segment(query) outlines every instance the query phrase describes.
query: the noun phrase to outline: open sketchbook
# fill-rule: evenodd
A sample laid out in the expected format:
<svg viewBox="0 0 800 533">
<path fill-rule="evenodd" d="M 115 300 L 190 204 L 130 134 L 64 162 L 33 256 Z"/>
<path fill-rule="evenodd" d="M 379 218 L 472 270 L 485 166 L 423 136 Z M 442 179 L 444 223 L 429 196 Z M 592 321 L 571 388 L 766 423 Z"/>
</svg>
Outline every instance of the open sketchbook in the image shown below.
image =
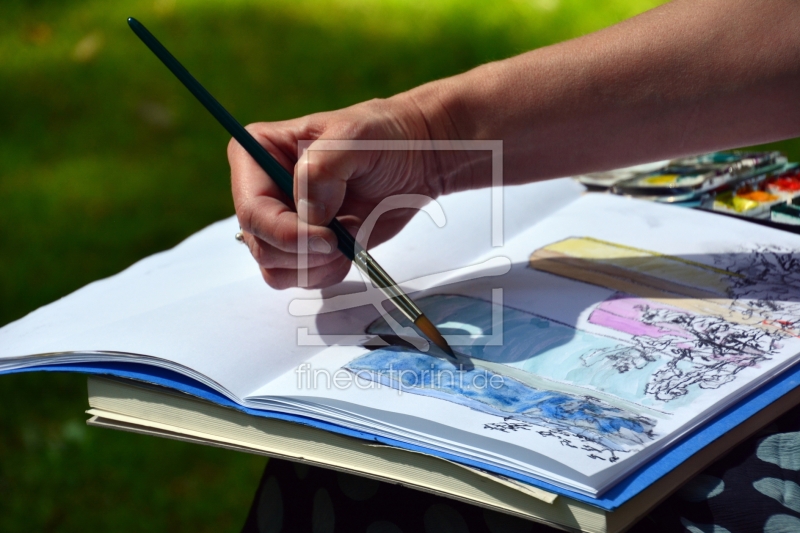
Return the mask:
<svg viewBox="0 0 800 533">
<path fill-rule="evenodd" d="M 43 365 L 91 363 L 111 369 L 118 363 L 149 365 L 180 373 L 249 410 L 263 410 L 445 457 L 595 501 L 621 480 L 794 364 L 800 352 L 800 237 L 699 212 L 604 195 L 582 196 L 577 184 L 562 180 L 503 190 L 502 213 L 488 190 L 457 194 L 428 205 L 397 238 L 375 249 L 374 257 L 403 285 L 461 355 L 458 367 L 426 347 L 425 342 L 393 313 L 379 313 L 380 292 L 366 288 L 355 268 L 341 285 L 322 291 L 274 291 L 264 285 L 246 248 L 232 239 L 237 227 L 234 218 L 212 225 L 170 251 L 147 258 L 116 276 L 90 285 L 0 330 L 0 371 Z"/>
</svg>

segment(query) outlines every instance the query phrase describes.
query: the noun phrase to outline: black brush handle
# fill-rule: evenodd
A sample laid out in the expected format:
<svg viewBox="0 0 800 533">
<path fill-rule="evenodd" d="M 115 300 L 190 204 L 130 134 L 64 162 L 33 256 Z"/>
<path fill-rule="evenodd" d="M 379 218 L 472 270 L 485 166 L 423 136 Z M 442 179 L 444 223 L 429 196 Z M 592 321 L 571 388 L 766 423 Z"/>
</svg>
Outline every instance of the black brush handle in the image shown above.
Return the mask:
<svg viewBox="0 0 800 533">
<path fill-rule="evenodd" d="M 128 23 L 131 29 L 143 42 L 200 102 L 250 155 L 288 197 L 293 200 L 293 176 L 229 113 L 188 71 L 137 19 L 130 17 Z M 328 226 L 335 234 L 338 240 L 338 249 L 351 260 L 355 259 L 356 241 L 338 220 L 334 219 Z"/>
</svg>

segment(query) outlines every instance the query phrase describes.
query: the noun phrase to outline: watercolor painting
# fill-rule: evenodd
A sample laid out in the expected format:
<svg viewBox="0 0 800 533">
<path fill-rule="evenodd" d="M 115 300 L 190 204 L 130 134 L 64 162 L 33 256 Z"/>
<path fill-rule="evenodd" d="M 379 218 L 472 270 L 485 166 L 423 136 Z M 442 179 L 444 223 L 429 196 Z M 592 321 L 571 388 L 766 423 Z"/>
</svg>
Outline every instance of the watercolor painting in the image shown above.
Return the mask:
<svg viewBox="0 0 800 533">
<path fill-rule="evenodd" d="M 713 266 L 586 237 L 575 237 L 533 251 L 529 267 L 612 290 L 611 296 L 589 308 L 580 325 L 563 323 L 545 316 L 506 306 L 502 310 L 503 341 L 501 345 L 492 344 L 492 303 L 459 294 L 426 296 L 418 304 L 445 335 L 460 335 L 457 350 L 473 365 L 459 370 L 444 359 L 401 347 L 378 348 L 352 361 L 343 367 L 363 379 L 406 392 L 441 399 L 498 417 L 498 421 L 484 424 L 486 431 L 513 432 L 531 431 L 584 451 L 589 458 L 615 462 L 622 453 L 637 450 L 658 436 L 658 420 L 669 416 L 675 407 L 688 405 L 698 397 L 735 381 L 739 373 L 776 357 L 787 338 L 796 337 L 800 321 L 800 293 L 787 297 L 786 286 L 800 286 L 800 258 L 785 250 L 756 250 L 752 252 L 715 256 Z M 380 318 L 366 329 L 370 335 L 392 335 L 392 329 Z"/>
<path fill-rule="evenodd" d="M 734 380 L 736 374 L 748 367 L 752 367 L 774 355 L 781 346 L 778 336 L 761 329 L 728 322 L 718 317 L 693 314 L 677 308 L 618 293 L 613 297 L 600 304 L 588 318 L 591 323 L 631 335 L 631 344 L 610 350 L 601 348 L 581 357 L 588 367 L 609 365 L 622 374 L 641 368 L 661 358 L 666 363 L 652 373 L 643 393 L 665 402 L 687 395 L 693 386 L 702 389 L 715 389 Z"/>
<path fill-rule="evenodd" d="M 727 321 L 774 331 L 779 330 L 788 335 L 800 337 L 800 255 L 791 250 L 755 246 L 712 256 L 713 266 L 678 257 L 586 237 L 572 237 L 533 251 L 529 263 L 531 268 L 542 271 L 680 307 L 692 313 L 720 317 Z"/>
<path fill-rule="evenodd" d="M 388 347 L 375 350 L 352 361 L 344 367 L 354 373 L 357 379 L 368 380 L 409 393 L 433 397 L 457 403 L 478 411 L 500 417 L 504 421 L 497 424 L 487 424 L 485 429 L 505 432 L 533 427 L 546 428 L 553 435 L 572 436 L 564 441 L 573 447 L 590 446 L 600 459 L 605 452 L 614 461 L 615 452 L 626 452 L 651 439 L 655 420 L 612 406 L 596 398 L 537 388 L 507 376 L 502 376 L 477 365 L 467 370 L 459 370 L 448 361 L 406 348 Z"/>
<path fill-rule="evenodd" d="M 405 392 L 438 398 L 499 417 L 498 422 L 485 424 L 483 429 L 503 432 L 536 431 L 540 436 L 555 438 L 564 446 L 581 449 L 592 459 L 617 461 L 620 453 L 633 451 L 653 439 L 656 420 L 649 409 L 634 402 L 642 396 L 650 374 L 643 370 L 637 383 L 613 369 L 588 368 L 581 358 L 598 350 L 612 351 L 620 348 L 619 340 L 583 331 L 548 318 L 509 307 L 503 307 L 503 345 L 491 345 L 492 303 L 483 300 L 459 295 L 434 295 L 417 300 L 427 315 L 445 335 L 461 335 L 462 339 L 456 350 L 470 359 L 474 366 L 461 371 L 444 359 L 405 348 L 393 347 L 379 348 L 350 362 L 344 367 L 362 380 L 370 380 Z M 367 328 L 367 334 L 392 335 L 392 330 L 386 321 L 378 319 Z"/>
</svg>

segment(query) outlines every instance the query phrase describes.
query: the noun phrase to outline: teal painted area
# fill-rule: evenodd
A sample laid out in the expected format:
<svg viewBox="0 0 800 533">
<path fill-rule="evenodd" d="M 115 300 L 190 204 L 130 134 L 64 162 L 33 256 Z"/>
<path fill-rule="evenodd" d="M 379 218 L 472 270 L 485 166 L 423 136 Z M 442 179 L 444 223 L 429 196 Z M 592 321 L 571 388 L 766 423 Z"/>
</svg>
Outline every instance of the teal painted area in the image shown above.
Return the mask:
<svg viewBox="0 0 800 533">
<path fill-rule="evenodd" d="M 574 333 L 570 339 L 557 347 L 553 347 L 534 354 L 526 361 L 510 365 L 541 376 L 582 386 L 586 386 L 635 402 L 648 402 L 644 393 L 647 382 L 657 367 L 654 362 L 640 369 L 635 368 L 621 373 L 609 363 L 608 354 L 628 350 L 630 347 L 618 341 L 573 329 Z M 585 362 L 588 355 L 603 353 L 602 359 L 590 366 Z M 537 329 L 534 335 L 546 334 L 545 330 Z"/>
</svg>

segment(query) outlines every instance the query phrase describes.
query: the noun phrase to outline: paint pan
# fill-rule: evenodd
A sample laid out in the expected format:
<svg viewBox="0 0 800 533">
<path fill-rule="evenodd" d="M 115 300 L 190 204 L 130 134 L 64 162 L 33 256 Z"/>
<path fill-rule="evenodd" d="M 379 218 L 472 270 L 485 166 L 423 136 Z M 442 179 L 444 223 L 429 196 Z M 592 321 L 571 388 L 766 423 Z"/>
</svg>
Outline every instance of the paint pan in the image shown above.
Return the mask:
<svg viewBox="0 0 800 533">
<path fill-rule="evenodd" d="M 731 175 L 727 173 L 715 171 L 708 172 L 703 170 L 698 172 L 695 168 L 687 172 L 681 172 L 674 169 L 665 168 L 663 170 L 639 176 L 615 185 L 613 189 L 614 193 L 630 196 L 641 196 L 650 197 L 661 196 L 666 197 L 660 201 L 680 201 L 708 190 L 715 189 L 730 181 Z"/>
<path fill-rule="evenodd" d="M 771 206 L 787 201 L 800 193 L 800 178 L 793 163 L 787 172 L 786 165 L 777 171 L 767 173 L 749 179 L 734 189 L 717 193 L 704 203 L 703 208 L 751 218 L 769 219 Z M 790 191 L 795 186 L 795 180 L 798 186 L 796 191 Z"/>
<path fill-rule="evenodd" d="M 656 162 L 640 165 L 602 172 L 592 173 L 574 177 L 579 182 L 591 190 L 598 191 L 603 191 L 608 190 L 618 183 L 631 179 L 644 174 L 658 170 L 669 164 L 669 161 Z"/>
<path fill-rule="evenodd" d="M 749 170 L 761 168 L 775 164 L 783 164 L 787 163 L 786 157 L 778 151 L 764 152 L 753 152 L 734 151 L 730 152 L 718 152 L 670 161 L 669 167 L 677 169 L 682 167 L 711 170 L 718 170 L 727 171 L 733 174 L 741 175 Z"/>
<path fill-rule="evenodd" d="M 770 218 L 773 222 L 795 226 L 800 226 L 800 197 L 796 197 L 787 202 L 774 205 L 771 209 Z"/>
<path fill-rule="evenodd" d="M 795 167 L 776 176 L 768 178 L 766 185 L 766 189 L 772 193 L 788 199 L 800 195 L 800 168 Z"/>
<path fill-rule="evenodd" d="M 739 170 L 740 173 L 749 169 L 761 169 L 765 167 L 777 164 L 785 165 L 788 161 L 784 155 L 776 151 L 771 152 L 757 152 L 744 154 L 744 157 L 737 163 L 735 165 Z"/>
<path fill-rule="evenodd" d="M 780 165 L 779 168 L 765 172 L 763 167 L 759 169 L 760 173 L 739 181 L 732 185 L 710 194 L 703 199 L 699 207 L 710 211 L 752 219 L 765 220 L 770 220 L 772 206 L 785 202 L 795 195 L 800 194 L 800 186 L 797 192 L 790 192 L 795 179 L 800 183 L 800 176 L 794 176 L 797 172 L 797 163 Z M 774 165 L 765 168 L 773 169 Z"/>
<path fill-rule="evenodd" d="M 669 163 L 676 166 L 689 166 L 696 167 L 714 165 L 732 165 L 753 154 L 751 153 L 733 151 L 735 152 L 717 152 L 673 160 Z"/>
<path fill-rule="evenodd" d="M 781 202 L 782 198 L 767 191 L 749 186 L 745 186 L 733 191 L 728 191 L 720 194 L 715 197 L 713 203 L 713 210 L 755 218 L 768 218 L 771 206 Z"/>
<path fill-rule="evenodd" d="M 575 177 L 580 183 L 589 188 L 595 190 L 606 190 L 612 187 L 617 183 L 628 180 L 640 174 L 638 172 L 625 169 L 619 169 L 605 172 L 592 173 Z"/>
</svg>

